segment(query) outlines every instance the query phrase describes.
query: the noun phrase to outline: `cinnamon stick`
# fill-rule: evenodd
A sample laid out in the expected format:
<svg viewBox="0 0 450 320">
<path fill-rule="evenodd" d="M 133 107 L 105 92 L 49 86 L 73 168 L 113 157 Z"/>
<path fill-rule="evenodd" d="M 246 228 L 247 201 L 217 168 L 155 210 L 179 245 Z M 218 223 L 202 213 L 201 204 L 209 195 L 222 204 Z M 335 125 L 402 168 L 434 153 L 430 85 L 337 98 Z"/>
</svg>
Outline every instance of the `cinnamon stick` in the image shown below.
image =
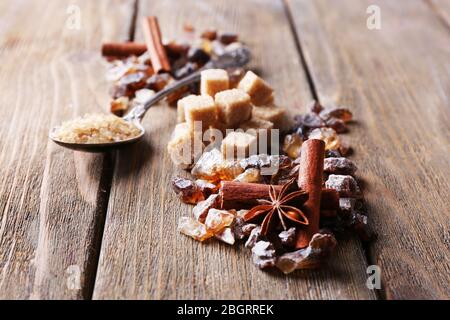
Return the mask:
<svg viewBox="0 0 450 320">
<path fill-rule="evenodd" d="M 337 216 L 337 210 L 327 210 L 329 209 L 323 210 L 321 209 L 320 213 L 320 217 L 323 218 L 333 218 Z"/>
<path fill-rule="evenodd" d="M 222 181 L 219 192 L 222 200 L 222 209 L 241 209 L 250 208 L 258 204 L 257 199 L 269 199 L 269 191 L 270 185 L 254 183 L 250 183 L 227 181 Z M 339 194 L 333 189 L 323 189 L 321 195 L 321 211 L 327 212 L 332 211 L 337 211 L 339 206 Z M 274 185 L 276 191 L 279 192 L 283 186 L 280 185 Z"/>
<path fill-rule="evenodd" d="M 143 19 L 143 28 L 144 36 L 146 44 L 150 57 L 151 62 L 155 73 L 164 72 L 169 72 L 171 68 L 167 54 L 162 42 L 161 34 L 158 21 L 155 16 L 150 16 Z"/>
<path fill-rule="evenodd" d="M 303 210 L 309 221 L 309 224 L 303 228 L 297 234 L 296 247 L 297 249 L 307 247 L 313 235 L 319 231 L 320 208 L 322 187 L 322 179 L 324 163 L 325 145 L 324 141 L 315 139 L 311 139 L 304 142 L 302 146 L 299 174 L 298 186 L 309 193 L 308 199 L 303 206 Z"/>
<path fill-rule="evenodd" d="M 320 207 L 321 211 L 326 210 L 332 210 L 337 211 L 339 208 L 339 193 L 334 189 L 324 188 L 326 189 L 322 189 L 321 196 Z"/>
<path fill-rule="evenodd" d="M 322 189 L 321 195 L 320 206 L 320 217 L 323 218 L 329 218 L 336 217 L 337 214 L 340 206 L 339 205 L 339 194 L 336 190 L 332 189 L 330 189 L 324 188 L 326 189 Z"/>
<path fill-rule="evenodd" d="M 108 42 L 102 44 L 101 52 L 102 51 L 102 56 L 109 57 L 124 58 L 133 55 L 137 56 L 141 55 L 147 51 L 147 47 L 145 43 L 127 42 Z M 169 43 L 164 45 L 165 50 L 168 57 L 173 57 L 177 58 L 183 55 L 186 55 L 189 49 L 189 45 L 173 41 Z"/>
<path fill-rule="evenodd" d="M 138 56 L 142 54 L 148 50 L 145 43 L 126 42 L 122 43 L 118 42 L 110 42 L 102 44 L 102 55 L 112 57 L 126 57 L 132 55 Z"/>
<path fill-rule="evenodd" d="M 265 184 L 251 183 L 238 182 L 228 181 L 222 181 L 219 191 L 222 201 L 222 209 L 241 209 L 250 208 L 258 204 L 258 199 L 270 199 L 269 193 L 270 185 Z M 281 191 L 282 185 L 276 185 L 275 189 L 277 192 Z"/>
</svg>

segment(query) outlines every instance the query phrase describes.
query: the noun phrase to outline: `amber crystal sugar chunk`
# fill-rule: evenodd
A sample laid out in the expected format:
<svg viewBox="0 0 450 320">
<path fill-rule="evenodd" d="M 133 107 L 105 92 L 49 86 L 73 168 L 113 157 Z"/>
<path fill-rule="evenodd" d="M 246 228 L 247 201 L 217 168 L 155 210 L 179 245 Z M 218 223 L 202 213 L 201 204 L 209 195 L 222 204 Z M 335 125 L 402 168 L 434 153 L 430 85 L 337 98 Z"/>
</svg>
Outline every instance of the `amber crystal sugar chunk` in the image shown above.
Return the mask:
<svg viewBox="0 0 450 320">
<path fill-rule="evenodd" d="M 172 180 L 172 187 L 173 189 L 184 203 L 192 204 L 196 204 L 201 201 L 205 199 L 204 195 L 202 191 L 195 182 L 189 179 L 180 177 L 174 177 Z"/>
<path fill-rule="evenodd" d="M 235 178 L 233 181 L 249 183 L 256 183 L 260 182 L 262 178 L 261 175 L 260 169 L 254 168 L 249 168 Z"/>
<path fill-rule="evenodd" d="M 219 195 L 217 194 L 211 194 L 206 200 L 202 201 L 201 201 L 193 208 L 192 212 L 195 218 L 200 222 L 204 223 L 210 209 L 215 207 L 219 205 Z"/>
<path fill-rule="evenodd" d="M 315 129 L 309 134 L 308 138 L 311 139 L 316 139 L 323 140 L 325 143 L 325 150 L 334 150 L 339 149 L 340 145 L 341 147 L 341 142 L 339 137 L 334 129 L 330 128 L 322 127 L 324 128 L 319 128 Z"/>
<path fill-rule="evenodd" d="M 293 134 L 286 135 L 283 145 L 283 150 L 291 159 L 295 159 L 299 157 L 301 153 L 301 147 L 303 143 L 303 139 L 297 133 L 293 133 Z"/>
<path fill-rule="evenodd" d="M 321 118 L 327 120 L 331 118 L 334 118 L 347 122 L 351 121 L 353 116 L 351 111 L 349 109 L 340 107 L 330 107 L 332 108 L 327 108 L 323 110 L 319 114 Z"/>
<path fill-rule="evenodd" d="M 225 228 L 230 226 L 233 222 L 235 217 L 235 212 L 225 210 L 211 209 L 208 212 L 205 222 L 205 225 L 207 229 L 215 234 L 216 234 L 221 231 Z"/>
<path fill-rule="evenodd" d="M 204 241 L 210 238 L 214 235 L 211 231 L 207 230 L 206 226 L 198 221 L 192 218 L 188 217 L 182 217 L 179 219 L 178 226 L 178 230 L 182 233 L 193 238 L 198 241 Z"/>
<path fill-rule="evenodd" d="M 227 227 L 222 231 L 216 234 L 215 237 L 221 241 L 226 243 L 230 245 L 233 245 L 235 242 L 235 235 L 232 229 L 233 228 Z"/>
<path fill-rule="evenodd" d="M 211 149 L 213 150 L 203 153 L 203 154 L 192 169 L 191 173 L 194 177 L 210 181 L 230 180 L 234 179 L 245 170 L 236 161 L 228 160 L 224 159 L 222 153 L 217 149 Z"/>
</svg>

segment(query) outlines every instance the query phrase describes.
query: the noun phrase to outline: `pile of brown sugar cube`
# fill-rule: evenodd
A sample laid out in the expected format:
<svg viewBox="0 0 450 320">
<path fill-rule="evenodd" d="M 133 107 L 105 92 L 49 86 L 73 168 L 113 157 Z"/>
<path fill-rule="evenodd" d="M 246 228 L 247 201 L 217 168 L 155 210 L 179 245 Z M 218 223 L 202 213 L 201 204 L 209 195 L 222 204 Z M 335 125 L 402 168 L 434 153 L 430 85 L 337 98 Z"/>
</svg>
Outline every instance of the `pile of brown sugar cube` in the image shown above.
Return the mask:
<svg viewBox="0 0 450 320">
<path fill-rule="evenodd" d="M 174 163 L 183 168 L 190 168 L 206 147 L 203 143 L 197 148 L 192 147 L 196 133 L 202 135 L 202 139 L 213 129 L 222 134 L 224 138 L 221 142 L 221 151 L 226 158 L 247 157 L 251 154 L 257 153 L 258 144 L 261 139 L 268 139 L 272 129 L 279 129 L 285 116 L 285 109 L 275 104 L 273 90 L 269 84 L 253 72 L 249 70 L 237 84 L 231 86 L 227 71 L 220 69 L 210 69 L 201 72 L 200 95 L 191 95 L 179 100 L 177 105 L 178 123 L 175 128 L 171 139 L 168 144 L 168 151 Z M 186 150 L 191 150 L 190 154 L 186 158 Z M 210 141 L 215 141 L 215 137 L 211 137 Z"/>
</svg>

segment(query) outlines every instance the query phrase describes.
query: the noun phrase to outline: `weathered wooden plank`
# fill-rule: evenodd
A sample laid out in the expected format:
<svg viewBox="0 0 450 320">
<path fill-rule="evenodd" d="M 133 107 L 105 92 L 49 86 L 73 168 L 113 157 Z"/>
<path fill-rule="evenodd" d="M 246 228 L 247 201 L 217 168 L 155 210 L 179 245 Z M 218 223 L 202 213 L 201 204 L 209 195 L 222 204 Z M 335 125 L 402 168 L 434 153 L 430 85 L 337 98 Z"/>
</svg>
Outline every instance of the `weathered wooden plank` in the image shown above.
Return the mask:
<svg viewBox="0 0 450 320">
<path fill-rule="evenodd" d="M 77 299 L 90 297 L 97 263 L 99 234 L 105 198 L 102 178 L 102 169 L 105 165 L 103 156 L 77 153 L 63 149 L 50 142 L 47 137 L 50 127 L 81 113 L 107 110 L 107 85 L 99 72 L 103 67 L 99 48 L 102 40 L 125 39 L 128 31 L 127 20 L 131 15 L 132 1 L 50 1 L 1 1 L 0 6 L 1 17 L 0 22 L 0 103 L 3 111 L 0 116 L 0 266 L 0 299 Z M 79 15 L 80 29 L 76 20 Z"/>
<path fill-rule="evenodd" d="M 320 271 L 301 272 L 287 276 L 259 271 L 253 266 L 249 252 L 241 246 L 231 247 L 221 243 L 200 244 L 176 232 L 178 217 L 190 214 L 190 207 L 179 202 L 171 190 L 170 179 L 181 171 L 175 169 L 166 152 L 166 145 L 176 121 L 176 111 L 166 106 L 158 106 L 151 110 L 144 121 L 147 132 L 145 142 L 126 152 L 122 152 L 118 155 L 105 228 L 101 254 L 94 294 L 95 299 L 116 298 L 174 299 L 221 299 L 300 299 L 323 298 L 339 299 L 354 298 L 374 298 L 374 293 L 365 288 L 365 264 L 362 251 L 356 242 L 343 242 L 330 268 Z M 238 32 L 253 50 L 254 58 L 252 65 L 275 87 L 280 104 L 288 107 L 292 111 L 308 102 L 311 96 L 285 13 L 282 1 L 171 1 L 142 2 L 139 11 L 140 16 L 158 15 L 164 37 L 182 37 L 182 27 L 185 22 L 190 22 L 200 31 L 208 27 L 216 27 L 222 30 Z M 138 31 L 137 39 L 142 39 L 142 34 Z"/>
<path fill-rule="evenodd" d="M 430 7 L 435 13 L 439 20 L 440 18 L 444 24 L 449 31 L 450 31 L 450 1 L 444 0 L 424 0 Z"/>
<path fill-rule="evenodd" d="M 315 1 L 293 0 L 288 2 L 293 14 L 307 62 L 320 99 L 325 102 L 330 100 L 350 106 L 354 110 L 356 121 L 349 138 L 356 151 L 354 158 L 360 167 L 359 174 L 365 185 L 370 219 L 379 236 L 378 240 L 370 246 L 371 261 L 381 267 L 386 299 L 428 298 L 450 298 L 450 258 L 449 254 L 450 218 L 449 204 L 450 194 L 449 174 L 450 108 L 449 94 L 450 90 L 450 38 L 445 27 L 423 1 L 341 1 L 321 0 Z M 366 26 L 366 8 L 374 3 L 381 9 L 381 30 L 369 30 Z"/>
</svg>

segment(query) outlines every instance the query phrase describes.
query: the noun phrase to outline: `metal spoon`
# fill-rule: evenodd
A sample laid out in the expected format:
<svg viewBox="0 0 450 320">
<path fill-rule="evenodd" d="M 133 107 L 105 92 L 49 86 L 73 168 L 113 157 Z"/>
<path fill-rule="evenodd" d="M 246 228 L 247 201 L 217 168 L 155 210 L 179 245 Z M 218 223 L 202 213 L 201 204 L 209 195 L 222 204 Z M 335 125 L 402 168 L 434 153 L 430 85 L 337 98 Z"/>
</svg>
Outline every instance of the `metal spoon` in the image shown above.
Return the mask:
<svg viewBox="0 0 450 320">
<path fill-rule="evenodd" d="M 128 140 L 116 141 L 105 143 L 71 143 L 58 140 L 55 133 L 57 132 L 58 126 L 52 128 L 49 133 L 49 138 L 59 145 L 70 149 L 89 152 L 104 152 L 137 142 L 144 136 L 145 130 L 141 123 L 141 121 L 150 107 L 154 105 L 170 93 L 182 87 L 199 81 L 201 71 L 214 68 L 223 69 L 237 67 L 241 67 L 247 64 L 250 60 L 250 52 L 246 47 L 242 46 L 227 52 L 209 62 L 201 69 L 182 79 L 171 84 L 151 97 L 146 103 L 135 106 L 123 119 L 135 125 L 141 131 L 139 135 Z"/>
</svg>

